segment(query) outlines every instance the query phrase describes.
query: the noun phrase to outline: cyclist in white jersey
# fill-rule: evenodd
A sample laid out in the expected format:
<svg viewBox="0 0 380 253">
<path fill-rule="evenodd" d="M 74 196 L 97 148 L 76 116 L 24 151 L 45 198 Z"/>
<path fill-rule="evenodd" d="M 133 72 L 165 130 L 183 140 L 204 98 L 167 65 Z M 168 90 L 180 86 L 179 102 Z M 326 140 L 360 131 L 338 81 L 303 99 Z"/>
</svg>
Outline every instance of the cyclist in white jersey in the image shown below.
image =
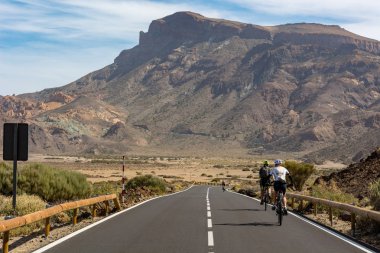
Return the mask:
<svg viewBox="0 0 380 253">
<path fill-rule="evenodd" d="M 273 176 L 274 180 L 275 199 L 277 199 L 277 197 L 278 193 L 281 189 L 283 193 L 283 199 L 284 213 L 287 214 L 287 210 L 286 203 L 287 205 L 286 192 L 286 176 L 288 173 L 290 181 L 292 182 L 292 179 L 289 172 L 285 167 L 281 166 L 282 162 L 282 160 L 278 159 L 274 161 L 275 167 L 271 170 L 270 174 Z M 275 206 L 272 206 L 272 210 L 275 210 Z"/>
</svg>

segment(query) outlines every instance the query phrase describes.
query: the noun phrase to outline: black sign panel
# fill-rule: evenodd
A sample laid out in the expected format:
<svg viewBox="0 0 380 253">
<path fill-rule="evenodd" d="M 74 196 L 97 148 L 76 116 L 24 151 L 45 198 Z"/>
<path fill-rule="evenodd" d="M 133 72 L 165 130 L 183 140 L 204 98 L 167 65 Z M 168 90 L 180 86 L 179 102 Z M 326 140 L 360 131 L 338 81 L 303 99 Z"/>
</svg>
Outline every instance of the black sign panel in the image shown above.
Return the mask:
<svg viewBox="0 0 380 253">
<path fill-rule="evenodd" d="M 24 123 L 4 123 L 3 146 L 3 160 L 14 160 L 14 148 L 15 134 L 15 130 L 17 130 L 17 161 L 28 161 L 28 124 Z"/>
</svg>

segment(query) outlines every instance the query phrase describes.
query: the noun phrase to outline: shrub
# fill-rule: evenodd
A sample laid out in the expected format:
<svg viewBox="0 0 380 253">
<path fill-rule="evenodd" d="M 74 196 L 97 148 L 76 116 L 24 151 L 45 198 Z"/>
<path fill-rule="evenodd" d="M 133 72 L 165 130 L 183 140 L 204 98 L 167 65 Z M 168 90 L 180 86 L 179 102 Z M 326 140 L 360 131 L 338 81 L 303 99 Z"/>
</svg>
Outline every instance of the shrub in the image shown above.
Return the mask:
<svg viewBox="0 0 380 253">
<path fill-rule="evenodd" d="M 298 163 L 294 161 L 286 161 L 284 165 L 289 171 L 292 177 L 294 186 L 298 191 L 302 191 L 302 189 L 304 185 L 307 180 L 315 171 L 314 165 L 313 164 L 305 163 Z"/>
<path fill-rule="evenodd" d="M 351 204 L 357 202 L 357 200 L 353 195 L 346 193 L 342 192 L 340 189 L 333 185 L 332 187 L 327 187 L 324 185 L 317 185 L 313 186 L 311 191 L 311 195 L 318 198 L 321 198 L 338 202 L 343 203 L 347 203 Z"/>
<path fill-rule="evenodd" d="M 370 191 L 370 202 L 372 206 L 373 204 L 374 210 L 379 211 L 380 211 L 380 180 L 379 180 L 371 184 L 370 185 L 369 187 Z"/>
<path fill-rule="evenodd" d="M 92 194 L 95 195 L 103 195 L 116 193 L 121 191 L 121 183 L 119 182 L 110 181 L 108 182 L 97 182 L 92 184 Z"/>
<path fill-rule="evenodd" d="M 39 164 L 32 164 L 19 169 L 18 174 L 18 180 L 17 185 L 19 194 L 25 193 L 32 195 L 37 195 L 46 201 L 51 202 L 78 199 L 88 197 L 91 192 L 91 186 L 87 181 L 85 176 L 77 172 L 56 169 Z M 12 191 L 12 169 L 2 163 L 0 166 L 0 190 L 3 195 L 11 195 Z"/>
<path fill-rule="evenodd" d="M 24 194 L 17 196 L 16 209 L 17 216 L 21 216 L 38 211 L 46 208 L 46 204 L 40 197 L 33 195 L 29 195 Z M 35 222 L 26 226 L 23 226 L 19 228 L 11 230 L 11 236 L 17 236 L 23 234 L 28 234 L 37 229 L 42 229 L 44 226 L 44 220 L 39 222 Z M 12 197 L 7 197 L 0 194 L 0 215 L 2 216 L 13 215 Z"/>
<path fill-rule="evenodd" d="M 149 189 L 158 194 L 163 193 L 166 191 L 166 185 L 165 181 L 157 177 L 155 177 L 151 175 L 145 175 L 143 176 L 139 176 L 135 177 L 128 181 L 126 185 L 126 189 L 135 189 L 144 187 Z"/>
</svg>

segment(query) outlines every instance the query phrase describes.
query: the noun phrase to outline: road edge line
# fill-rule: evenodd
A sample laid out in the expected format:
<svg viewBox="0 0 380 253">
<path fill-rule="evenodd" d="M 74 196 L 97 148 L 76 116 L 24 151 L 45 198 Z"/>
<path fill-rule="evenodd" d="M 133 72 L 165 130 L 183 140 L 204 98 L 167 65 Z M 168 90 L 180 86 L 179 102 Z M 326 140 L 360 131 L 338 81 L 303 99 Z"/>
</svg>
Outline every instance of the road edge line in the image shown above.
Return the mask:
<svg viewBox="0 0 380 253">
<path fill-rule="evenodd" d="M 350 238 L 350 237 L 343 234 L 341 234 L 337 232 L 331 228 L 321 225 L 323 224 L 318 224 L 316 221 L 310 220 L 301 216 L 297 214 L 292 211 L 288 211 L 288 213 L 301 220 L 333 236 L 363 251 L 363 252 L 370 253 L 377 253 L 377 249 L 376 252 L 371 245 L 367 246 L 366 246 L 355 240 Z M 228 190 L 228 192 L 232 193 L 249 198 L 255 200 L 259 202 L 260 200 L 243 194 Z"/>
<path fill-rule="evenodd" d="M 31 252 L 33 253 L 41 253 L 46 251 L 75 236 L 102 223 L 119 215 L 126 212 L 131 210 L 139 206 L 156 199 L 167 197 L 181 193 L 185 192 L 189 190 L 193 187 L 194 187 L 194 184 L 188 188 L 182 191 L 177 192 L 165 195 L 159 196 L 149 199 L 130 207 L 119 212 L 115 213 L 96 222 L 83 228 L 78 230 L 63 237 L 49 244 L 44 246 L 41 248 L 34 251 Z"/>
</svg>

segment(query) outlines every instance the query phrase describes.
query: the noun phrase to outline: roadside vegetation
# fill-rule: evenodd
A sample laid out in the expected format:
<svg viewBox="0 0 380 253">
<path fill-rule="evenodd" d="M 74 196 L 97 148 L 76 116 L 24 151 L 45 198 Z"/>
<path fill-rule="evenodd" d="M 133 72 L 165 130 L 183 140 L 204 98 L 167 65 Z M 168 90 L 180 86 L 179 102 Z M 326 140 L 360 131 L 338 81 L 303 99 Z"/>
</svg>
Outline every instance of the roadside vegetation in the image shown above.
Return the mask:
<svg viewBox="0 0 380 253">
<path fill-rule="evenodd" d="M 380 180 L 377 181 L 373 183 L 369 186 L 370 190 L 370 202 L 374 209 L 374 210 L 379 211 L 380 211 Z"/>
<path fill-rule="evenodd" d="M 286 161 L 284 165 L 289 171 L 292 177 L 294 186 L 297 191 L 302 191 L 303 188 L 306 182 L 312 174 L 316 172 L 316 171 L 313 164 L 307 163 L 299 163 L 295 161 Z"/>
<path fill-rule="evenodd" d="M 17 182 L 18 194 L 36 195 L 48 202 L 59 202 L 85 198 L 90 196 L 91 192 L 91 184 L 89 183 L 84 175 L 77 172 L 57 169 L 41 164 L 31 164 L 18 169 Z M 12 195 L 13 176 L 13 172 L 11 167 L 4 163 L 0 163 L 0 193 L 7 196 Z"/>
<path fill-rule="evenodd" d="M 132 190 L 140 188 L 150 189 L 149 190 L 156 194 L 161 194 L 165 192 L 166 190 L 167 184 L 164 180 L 154 176 L 150 175 L 144 175 L 142 176 L 138 176 L 133 178 L 127 182 L 126 187 L 127 190 Z"/>
</svg>

